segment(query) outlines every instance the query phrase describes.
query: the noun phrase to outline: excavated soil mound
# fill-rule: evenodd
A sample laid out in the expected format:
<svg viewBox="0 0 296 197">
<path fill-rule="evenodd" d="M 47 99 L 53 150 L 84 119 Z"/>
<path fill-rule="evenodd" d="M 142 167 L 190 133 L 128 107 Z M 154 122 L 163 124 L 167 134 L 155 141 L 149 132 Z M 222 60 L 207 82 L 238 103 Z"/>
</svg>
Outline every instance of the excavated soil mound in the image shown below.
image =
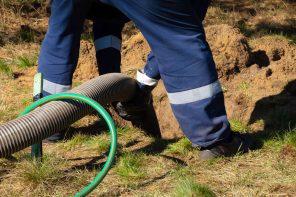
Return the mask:
<svg viewBox="0 0 296 197">
<path fill-rule="evenodd" d="M 228 78 L 232 76 L 233 74 L 238 73 L 242 69 L 248 64 L 250 51 L 247 40 L 243 34 L 237 29 L 225 24 L 220 25 L 215 25 L 209 26 L 205 28 L 207 39 L 212 51 L 216 65 L 219 76 L 219 78 L 225 77 Z"/>
<path fill-rule="evenodd" d="M 231 119 L 247 121 L 252 124 L 262 120 L 265 124 L 265 127 L 272 124 L 273 119 L 278 121 L 278 115 L 287 120 L 295 119 L 296 115 L 296 48 L 284 39 L 271 36 L 265 36 L 267 37 L 257 38 L 251 42 L 252 47 L 251 58 L 252 65 L 242 70 L 240 74 L 235 76 L 233 79 L 228 81 L 222 79 L 222 83 L 226 90 L 225 95 L 226 99 L 225 99 L 228 115 Z M 284 123 L 286 126 L 290 123 Z"/>
<path fill-rule="evenodd" d="M 251 62 L 257 63 L 260 67 L 260 64 L 268 66 L 270 64 L 276 64 L 280 65 L 277 68 L 282 70 L 284 74 L 288 74 L 296 71 L 296 49 L 286 40 L 281 37 L 267 36 L 263 37 L 252 44 L 253 49 L 254 48 L 251 59 Z M 259 60 L 257 55 L 258 53 L 262 53 L 265 58 L 260 59 Z M 262 62 L 259 61 L 263 59 L 267 60 Z"/>
<path fill-rule="evenodd" d="M 262 119 L 268 124 L 267 116 L 271 114 L 270 110 L 279 110 L 286 114 L 293 116 L 296 111 L 295 85 L 296 74 L 295 59 L 296 57 L 295 46 L 291 45 L 284 39 L 271 36 L 264 37 L 252 40 L 249 47 L 246 38 L 242 35 L 238 29 L 225 25 L 213 25 L 206 28 L 207 38 L 212 50 L 217 66 L 218 73 L 224 90 L 226 107 L 229 118 L 233 120 L 248 121 L 255 123 Z M 122 50 L 122 72 L 135 78 L 136 70 L 144 66 L 150 49 L 142 34 L 139 33 L 124 40 Z M 164 138 L 174 138 L 182 135 L 181 130 L 172 112 L 163 83 L 161 81 L 153 92 L 154 104 L 159 121 L 162 134 Z M 94 46 L 87 42 L 82 42 L 81 47 L 81 55 L 75 77 L 80 80 L 85 80 L 95 77 L 97 73 Z M 117 116 L 112 112 L 117 123 L 124 126 L 128 125 L 131 126 L 129 122 L 124 121 Z"/>
</svg>

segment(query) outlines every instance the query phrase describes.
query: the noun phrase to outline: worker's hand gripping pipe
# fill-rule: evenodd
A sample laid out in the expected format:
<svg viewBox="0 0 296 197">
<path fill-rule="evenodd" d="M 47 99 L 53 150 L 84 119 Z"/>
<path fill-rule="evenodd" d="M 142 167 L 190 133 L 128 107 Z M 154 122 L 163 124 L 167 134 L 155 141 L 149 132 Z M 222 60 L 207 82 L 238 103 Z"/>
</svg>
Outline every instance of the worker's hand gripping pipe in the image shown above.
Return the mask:
<svg viewBox="0 0 296 197">
<path fill-rule="evenodd" d="M 76 197 L 80 197 L 88 195 L 89 193 L 95 189 L 104 178 L 107 174 L 112 165 L 113 162 L 115 157 L 116 152 L 117 140 L 116 128 L 114 122 L 106 110 L 100 105 L 95 101 L 87 97 L 78 94 L 68 93 L 63 93 L 59 94 L 55 94 L 44 98 L 37 101 L 30 106 L 23 112 L 19 115 L 22 116 L 30 112 L 36 108 L 42 105 L 52 101 L 63 100 L 70 100 L 68 99 L 79 101 L 87 104 L 97 111 L 106 122 L 110 131 L 110 138 L 111 136 L 109 154 L 103 168 L 94 180 L 86 187 L 81 191 L 74 196 Z"/>
</svg>

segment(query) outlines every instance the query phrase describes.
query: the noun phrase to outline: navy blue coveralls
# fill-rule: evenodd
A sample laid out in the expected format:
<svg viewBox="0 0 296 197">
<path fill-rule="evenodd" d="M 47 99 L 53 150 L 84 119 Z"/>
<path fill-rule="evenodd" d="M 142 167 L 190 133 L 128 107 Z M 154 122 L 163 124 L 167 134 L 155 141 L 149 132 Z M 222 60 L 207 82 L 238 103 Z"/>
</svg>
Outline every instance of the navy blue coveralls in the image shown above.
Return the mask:
<svg viewBox="0 0 296 197">
<path fill-rule="evenodd" d="M 230 126 L 225 112 L 224 99 L 221 87 L 217 77 L 217 73 L 209 45 L 206 41 L 204 29 L 202 23 L 208 7 L 210 0 L 99 0 L 102 2 L 115 7 L 131 19 L 141 31 L 148 42 L 152 50 L 148 58 L 147 63 L 142 71 L 138 72 L 137 80 L 146 86 L 155 86 L 160 77 L 164 82 L 173 111 L 184 133 L 190 140 L 194 144 L 203 147 L 207 147 L 222 141 L 229 141 L 231 137 Z M 59 47 L 72 47 L 61 43 Z M 64 60 L 70 60 L 69 56 L 63 56 Z M 82 5 L 87 1 L 81 1 Z"/>
<path fill-rule="evenodd" d="M 51 94 L 59 93 L 71 89 L 72 81 L 72 77 L 78 62 L 81 35 L 83 31 L 83 26 L 85 19 L 89 19 L 93 21 L 94 44 L 95 44 L 97 62 L 99 66 L 99 73 L 104 74 L 114 72 L 120 72 L 121 55 L 120 54 L 122 38 L 121 33 L 125 23 L 129 21 L 128 18 L 115 8 L 101 3 L 90 0 L 81 1 L 83 0 L 51 0 L 51 15 L 49 19 L 49 23 L 48 30 L 42 44 L 39 57 L 38 70 L 43 73 L 44 81 L 44 96 Z"/>
</svg>

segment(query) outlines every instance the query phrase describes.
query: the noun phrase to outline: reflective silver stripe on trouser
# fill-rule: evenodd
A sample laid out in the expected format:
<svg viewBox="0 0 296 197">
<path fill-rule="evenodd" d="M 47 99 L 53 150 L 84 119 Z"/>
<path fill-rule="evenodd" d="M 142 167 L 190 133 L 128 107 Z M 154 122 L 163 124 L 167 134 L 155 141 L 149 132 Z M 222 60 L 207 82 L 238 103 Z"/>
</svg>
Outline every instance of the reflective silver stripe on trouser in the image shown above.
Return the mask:
<svg viewBox="0 0 296 197">
<path fill-rule="evenodd" d="M 223 91 L 220 84 L 218 80 L 214 82 L 205 86 L 193 89 L 180 92 L 172 93 L 168 93 L 168 96 L 171 104 L 177 105 L 180 104 L 185 104 L 194 102 L 209 98 Z"/>
<path fill-rule="evenodd" d="M 138 70 L 137 73 L 137 81 L 145 85 L 152 86 L 156 86 L 158 82 L 158 80 L 156 79 L 151 78 L 144 73 L 143 70 Z"/>
<path fill-rule="evenodd" d="M 55 94 L 67 91 L 71 89 L 71 85 L 63 85 L 48 81 L 49 80 L 43 79 L 43 91 L 44 91 L 51 94 Z"/>
<path fill-rule="evenodd" d="M 107 35 L 109 36 L 106 36 L 99 38 L 95 40 L 95 45 L 96 51 L 102 50 L 108 48 L 112 48 L 116 49 L 120 51 L 121 49 L 122 41 L 118 37 L 111 35 Z"/>
</svg>

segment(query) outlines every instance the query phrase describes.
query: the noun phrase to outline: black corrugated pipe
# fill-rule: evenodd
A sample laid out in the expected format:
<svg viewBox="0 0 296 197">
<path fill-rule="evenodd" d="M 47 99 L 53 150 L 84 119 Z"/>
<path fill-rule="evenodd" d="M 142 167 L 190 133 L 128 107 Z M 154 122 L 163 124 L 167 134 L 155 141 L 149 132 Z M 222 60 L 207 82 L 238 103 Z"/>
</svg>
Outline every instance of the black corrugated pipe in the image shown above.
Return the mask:
<svg viewBox="0 0 296 197">
<path fill-rule="evenodd" d="M 50 136 L 56 132 L 66 128 L 70 125 L 91 112 L 92 110 L 88 105 L 75 101 L 70 101 L 66 102 L 62 101 L 55 101 L 48 103 L 28 114 L 4 124 L 0 125 L 0 157 L 6 157 L 31 145 L 37 143 Z M 115 101 L 126 101 L 132 98 L 136 89 L 136 81 L 133 79 L 125 75 L 117 73 L 113 73 L 100 76 L 87 82 L 80 86 L 73 89 L 69 92 L 80 94 L 95 100 L 103 105 Z"/>
</svg>

